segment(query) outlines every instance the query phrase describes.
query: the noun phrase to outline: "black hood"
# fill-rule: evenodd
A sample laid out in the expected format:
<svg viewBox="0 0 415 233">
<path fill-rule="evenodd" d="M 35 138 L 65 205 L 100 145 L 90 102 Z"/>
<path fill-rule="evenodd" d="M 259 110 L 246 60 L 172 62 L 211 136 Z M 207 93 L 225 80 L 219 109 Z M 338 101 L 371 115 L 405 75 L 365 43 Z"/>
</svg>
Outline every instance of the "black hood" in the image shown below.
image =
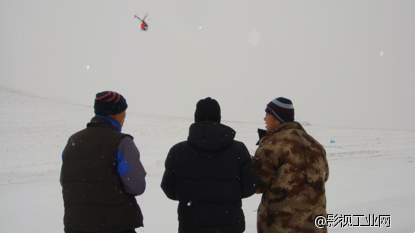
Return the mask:
<svg viewBox="0 0 415 233">
<path fill-rule="evenodd" d="M 189 131 L 188 141 L 190 145 L 199 150 L 206 151 L 218 151 L 222 150 L 226 148 L 233 142 L 235 135 L 235 131 L 231 128 L 225 125 L 215 122 L 204 121 L 206 122 L 198 122 L 191 125 Z"/>
</svg>

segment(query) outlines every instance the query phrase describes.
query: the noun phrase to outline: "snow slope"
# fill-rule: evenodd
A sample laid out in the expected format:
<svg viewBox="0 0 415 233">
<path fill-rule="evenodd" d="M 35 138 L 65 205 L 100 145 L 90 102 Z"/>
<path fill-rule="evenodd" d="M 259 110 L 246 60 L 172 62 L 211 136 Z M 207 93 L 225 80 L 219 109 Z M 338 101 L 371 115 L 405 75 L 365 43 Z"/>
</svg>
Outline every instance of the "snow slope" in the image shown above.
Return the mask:
<svg viewBox="0 0 415 233">
<path fill-rule="evenodd" d="M 17 232 L 50 233 L 63 232 L 63 206 L 59 176 L 62 151 L 68 137 L 75 132 L 83 129 L 93 115 L 92 106 L 84 106 L 32 95 L 0 87 L 0 205 L 0 232 Z M 415 226 L 415 131 L 325 127 L 308 125 L 304 128 L 326 147 L 330 169 L 330 177 L 326 185 L 327 193 L 328 213 L 334 214 L 367 215 L 391 215 L 391 228 L 338 227 L 329 229 L 330 232 L 415 232 Z M 148 173 L 146 192 L 137 198 L 145 218 L 145 228 L 137 231 L 146 233 L 177 232 L 177 203 L 166 198 L 160 187 L 165 157 L 171 146 L 186 139 L 189 125 L 193 122 L 192 118 L 179 118 L 131 113 L 127 111 L 127 117 L 123 132 L 132 134 L 141 153 L 143 163 Z M 258 119 L 258 123 L 222 122 L 237 131 L 236 139 L 244 142 L 251 153 L 255 154 L 257 137 L 256 130 L 264 127 L 262 119 Z M 243 207 L 246 217 L 246 232 L 256 232 L 256 209 L 260 201 L 260 195 L 255 195 L 243 201 Z M 133 105 L 135 100 L 129 100 L 129 105 Z"/>
</svg>

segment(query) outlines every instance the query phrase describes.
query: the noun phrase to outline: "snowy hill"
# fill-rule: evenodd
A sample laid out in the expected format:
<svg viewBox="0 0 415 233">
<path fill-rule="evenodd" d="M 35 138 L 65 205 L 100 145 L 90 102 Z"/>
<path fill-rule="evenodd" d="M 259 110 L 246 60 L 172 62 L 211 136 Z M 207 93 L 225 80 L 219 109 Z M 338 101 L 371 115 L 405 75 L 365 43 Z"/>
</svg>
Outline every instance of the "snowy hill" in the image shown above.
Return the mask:
<svg viewBox="0 0 415 233">
<path fill-rule="evenodd" d="M 17 232 L 28 231 L 36 233 L 50 233 L 63 232 L 63 206 L 59 176 L 62 151 L 68 137 L 83 128 L 93 115 L 92 100 L 90 106 L 84 106 L 32 95 L 0 87 L 0 114 L 1 118 L 0 139 L 0 232 Z M 358 215 L 391 215 L 392 227 L 388 228 L 365 227 L 331 228 L 329 232 L 413 232 L 415 228 L 415 185 L 415 131 L 403 130 L 361 129 L 328 127 L 305 125 L 305 129 L 325 146 L 328 155 L 330 170 L 330 177 L 326 185 L 327 193 L 328 213 Z M 164 169 L 164 159 L 172 145 L 187 138 L 188 128 L 193 121 L 192 116 L 181 118 L 131 113 L 127 111 L 127 116 L 123 132 L 133 135 L 141 153 L 142 161 L 148 173 L 146 193 L 136 198 L 143 211 L 145 228 L 137 231 L 150 233 L 165 232 L 176 232 L 177 226 L 176 202 L 167 199 L 159 187 Z M 256 129 L 265 127 L 263 123 L 222 122 L 236 130 L 237 134 L 236 139 L 245 143 L 251 153 L 255 154 L 257 137 Z M 256 209 L 260 201 L 260 194 L 244 200 L 244 211 L 246 216 L 247 228 L 246 232 L 256 232 Z M 130 105 L 135 103 L 129 100 Z"/>
</svg>

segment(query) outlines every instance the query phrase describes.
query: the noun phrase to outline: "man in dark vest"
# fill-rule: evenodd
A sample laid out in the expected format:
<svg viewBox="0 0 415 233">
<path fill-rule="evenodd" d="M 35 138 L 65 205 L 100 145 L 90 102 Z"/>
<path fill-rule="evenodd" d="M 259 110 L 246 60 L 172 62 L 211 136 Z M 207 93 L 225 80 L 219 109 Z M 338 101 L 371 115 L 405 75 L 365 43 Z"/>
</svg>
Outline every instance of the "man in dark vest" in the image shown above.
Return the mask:
<svg viewBox="0 0 415 233">
<path fill-rule="evenodd" d="M 135 196 L 143 194 L 146 186 L 145 181 L 146 173 L 140 159 L 140 155 L 132 136 L 120 132 L 125 120 L 127 104 L 123 96 L 115 92 L 106 91 L 96 94 L 94 107 L 95 115 L 85 129 L 78 132 L 70 137 L 62 155 L 63 162 L 61 172 L 61 183 L 65 210 L 64 223 L 66 233 L 80 232 L 87 233 L 133 233 L 135 228 L 143 227 L 143 217 Z"/>
<path fill-rule="evenodd" d="M 249 152 L 243 143 L 235 140 L 235 131 L 229 127 L 220 123 L 220 107 L 217 101 L 209 98 L 198 101 L 195 116 L 195 123 L 190 126 L 188 139 L 173 146 L 167 156 L 165 164 L 166 169 L 162 179 L 161 187 L 168 198 L 179 201 L 178 207 L 179 233 L 242 233 L 245 229 L 245 222 L 241 199 L 249 197 L 255 193 L 258 179 L 252 164 Z"/>
</svg>

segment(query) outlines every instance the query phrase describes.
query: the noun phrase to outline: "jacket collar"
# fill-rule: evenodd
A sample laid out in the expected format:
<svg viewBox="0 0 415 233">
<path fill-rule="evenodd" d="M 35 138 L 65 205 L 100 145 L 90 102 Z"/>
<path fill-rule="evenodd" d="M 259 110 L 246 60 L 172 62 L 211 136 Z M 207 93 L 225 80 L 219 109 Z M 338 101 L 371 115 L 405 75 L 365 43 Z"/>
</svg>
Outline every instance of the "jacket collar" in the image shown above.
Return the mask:
<svg viewBox="0 0 415 233">
<path fill-rule="evenodd" d="M 306 132 L 304 128 L 303 128 L 301 124 L 295 121 L 291 121 L 289 122 L 283 123 L 279 125 L 270 131 L 265 133 L 263 131 L 265 130 L 258 129 L 258 133 L 260 138 L 258 142 L 257 141 L 257 145 L 263 140 L 268 137 L 284 130 L 297 129 Z"/>
<path fill-rule="evenodd" d="M 110 117 L 106 116 L 98 115 L 94 115 L 96 116 L 91 119 L 91 123 L 89 124 L 100 123 L 105 123 L 109 121 L 116 131 L 121 132 L 121 125 L 114 119 Z"/>
<path fill-rule="evenodd" d="M 228 126 L 219 123 L 206 121 L 204 122 L 200 122 L 194 123 L 190 126 L 189 131 L 188 142 L 194 147 L 200 150 L 205 151 L 219 151 L 224 149 L 230 145 L 234 140 L 235 134 L 236 134 L 234 130 Z"/>
</svg>

